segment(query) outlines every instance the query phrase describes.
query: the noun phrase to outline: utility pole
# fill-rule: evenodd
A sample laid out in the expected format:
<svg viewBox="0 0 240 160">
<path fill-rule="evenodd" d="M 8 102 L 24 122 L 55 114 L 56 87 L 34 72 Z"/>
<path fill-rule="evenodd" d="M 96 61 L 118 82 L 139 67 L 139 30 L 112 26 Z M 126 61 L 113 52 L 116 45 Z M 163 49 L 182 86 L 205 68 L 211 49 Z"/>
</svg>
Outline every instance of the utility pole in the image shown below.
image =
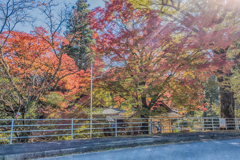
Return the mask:
<svg viewBox="0 0 240 160">
<path fill-rule="evenodd" d="M 91 102 L 90 111 L 91 109 L 90 114 L 90 138 L 92 138 L 92 104 L 93 98 L 92 94 L 93 80 L 93 65 L 91 62 Z"/>
<path fill-rule="evenodd" d="M 102 78 L 105 73 L 105 72 L 99 77 L 97 77 L 93 78 L 93 63 L 91 63 L 91 97 L 90 112 L 90 138 L 92 138 L 92 110 L 93 96 L 92 92 L 93 88 L 93 80 L 98 78 Z"/>
</svg>

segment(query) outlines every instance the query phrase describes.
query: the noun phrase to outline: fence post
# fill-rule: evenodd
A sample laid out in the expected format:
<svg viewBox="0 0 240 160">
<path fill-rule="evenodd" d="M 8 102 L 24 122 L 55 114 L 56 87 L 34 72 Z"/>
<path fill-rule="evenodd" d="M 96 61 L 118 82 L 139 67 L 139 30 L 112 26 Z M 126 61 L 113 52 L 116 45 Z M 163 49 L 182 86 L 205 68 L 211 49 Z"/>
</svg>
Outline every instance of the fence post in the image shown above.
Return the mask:
<svg viewBox="0 0 240 160">
<path fill-rule="evenodd" d="M 240 119 L 236 118 L 237 122 L 237 130 L 239 130 L 239 120 Z"/>
<path fill-rule="evenodd" d="M 12 119 L 11 128 L 10 143 L 11 145 L 12 143 L 12 137 L 13 131 L 14 119 Z"/>
<path fill-rule="evenodd" d="M 152 134 L 152 125 L 151 118 L 149 118 L 150 122 L 150 134 Z"/>
<path fill-rule="evenodd" d="M 239 119 L 235 118 L 235 122 L 236 130 L 240 129 L 238 127 L 238 120 Z"/>
<path fill-rule="evenodd" d="M 201 120 L 202 132 L 204 130 L 203 125 L 203 118 L 201 116 Z"/>
<path fill-rule="evenodd" d="M 71 132 L 71 140 L 73 140 L 73 117 L 72 119 Z"/>
<path fill-rule="evenodd" d="M 234 124 L 235 128 L 233 129 L 237 130 L 236 122 L 236 118 L 234 118 Z"/>
<path fill-rule="evenodd" d="M 92 119 L 90 119 L 90 123 L 89 127 L 90 131 L 90 139 L 92 139 Z"/>
<path fill-rule="evenodd" d="M 117 117 L 115 120 L 115 137 L 117 137 Z"/>
<path fill-rule="evenodd" d="M 178 132 L 180 132 L 179 125 L 179 118 L 177 118 L 178 122 Z"/>
<path fill-rule="evenodd" d="M 213 130 L 214 132 L 214 126 L 213 119 L 212 117 L 212 122 Z"/>
<path fill-rule="evenodd" d="M 212 128 L 214 131 L 214 126 L 213 119 L 212 117 Z"/>
<path fill-rule="evenodd" d="M 226 131 L 227 129 L 227 118 L 226 120 Z"/>
</svg>

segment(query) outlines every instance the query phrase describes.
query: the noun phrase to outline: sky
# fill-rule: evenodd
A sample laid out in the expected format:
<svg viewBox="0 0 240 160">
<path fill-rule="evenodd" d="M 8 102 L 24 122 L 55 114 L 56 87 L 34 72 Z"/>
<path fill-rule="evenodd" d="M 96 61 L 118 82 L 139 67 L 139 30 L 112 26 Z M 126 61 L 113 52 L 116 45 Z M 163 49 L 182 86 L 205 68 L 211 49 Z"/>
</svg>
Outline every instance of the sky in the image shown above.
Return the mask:
<svg viewBox="0 0 240 160">
<path fill-rule="evenodd" d="M 64 7 L 64 3 L 69 4 L 71 6 L 75 5 L 77 1 L 78 0 L 54 0 L 54 2 L 59 3 L 59 6 L 55 8 L 55 10 L 59 10 Z M 102 0 L 88 0 L 88 2 L 86 3 L 90 4 L 90 5 L 89 9 L 91 10 L 97 7 L 104 7 L 104 1 Z M 25 32 L 30 33 L 31 29 L 32 31 L 32 26 L 30 24 L 26 23 L 25 24 L 21 24 L 17 25 L 15 29 L 19 31 L 21 31 Z M 31 15 L 37 19 L 41 19 L 41 21 L 39 21 L 39 20 L 34 23 L 38 26 L 42 26 L 42 21 L 43 21 L 45 20 L 40 18 L 42 18 L 42 16 L 38 10 L 34 10 L 30 12 Z M 63 30 L 65 30 L 64 28 L 66 27 L 63 27 Z"/>
</svg>

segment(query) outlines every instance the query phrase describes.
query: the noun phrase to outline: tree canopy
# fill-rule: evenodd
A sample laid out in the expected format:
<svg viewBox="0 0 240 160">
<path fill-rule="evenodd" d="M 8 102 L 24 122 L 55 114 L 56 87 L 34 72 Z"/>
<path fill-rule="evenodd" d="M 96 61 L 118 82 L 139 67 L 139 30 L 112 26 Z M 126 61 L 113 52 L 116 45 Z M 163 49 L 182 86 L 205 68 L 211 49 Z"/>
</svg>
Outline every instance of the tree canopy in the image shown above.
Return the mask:
<svg viewBox="0 0 240 160">
<path fill-rule="evenodd" d="M 203 82 L 215 72 L 220 66 L 224 66 L 224 70 L 230 70 L 232 62 L 228 61 L 212 51 L 211 49 L 218 49 L 226 47 L 232 43 L 232 39 L 230 39 L 232 28 L 226 28 L 214 30 L 217 24 L 213 21 L 206 20 L 210 12 L 198 14 L 193 17 L 184 17 L 176 21 L 165 21 L 163 17 L 159 16 L 159 10 L 144 8 L 140 9 L 136 8 L 130 3 L 124 0 L 113 0 L 106 3 L 105 8 L 97 8 L 90 14 L 91 24 L 91 28 L 95 31 L 93 35 L 96 41 L 96 45 L 92 47 L 96 53 L 106 58 L 111 62 L 108 74 L 105 78 L 105 81 L 114 94 L 116 102 L 119 106 L 122 102 L 126 108 L 134 104 L 140 108 L 150 110 L 151 108 L 159 98 L 167 98 L 177 106 L 182 109 L 191 110 L 198 108 L 204 108 L 203 97 Z M 218 17 L 212 17 L 213 19 L 218 20 Z M 197 27 L 198 30 L 194 31 Z"/>
</svg>

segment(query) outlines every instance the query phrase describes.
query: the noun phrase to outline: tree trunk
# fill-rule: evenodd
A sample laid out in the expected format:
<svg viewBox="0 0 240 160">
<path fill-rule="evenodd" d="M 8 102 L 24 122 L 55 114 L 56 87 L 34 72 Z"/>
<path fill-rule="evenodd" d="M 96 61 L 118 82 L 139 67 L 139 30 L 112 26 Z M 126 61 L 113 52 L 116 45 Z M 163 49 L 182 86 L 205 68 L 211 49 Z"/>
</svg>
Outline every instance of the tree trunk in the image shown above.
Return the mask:
<svg viewBox="0 0 240 160">
<path fill-rule="evenodd" d="M 234 94 L 231 90 L 231 86 L 229 84 L 225 85 L 221 85 L 220 83 L 220 95 L 221 99 L 220 97 L 221 105 L 221 118 L 235 118 L 234 111 L 235 105 Z M 218 78 L 218 82 L 222 83 L 223 82 L 223 78 Z M 226 75 L 227 77 L 228 79 L 230 76 L 230 74 Z"/>
<path fill-rule="evenodd" d="M 232 91 L 228 91 L 228 90 L 226 92 L 226 88 L 229 89 L 230 88 L 224 87 L 220 87 L 221 103 L 221 118 L 226 118 L 227 131 L 228 130 L 234 130 L 235 126 L 235 122 L 233 118 L 235 118 L 234 109 L 235 111 L 235 106 L 234 93 Z"/>
<path fill-rule="evenodd" d="M 221 77 L 218 78 L 218 82 L 220 83 L 220 89 L 221 113 L 221 118 L 226 118 L 226 122 L 227 128 L 228 129 L 230 130 L 235 128 L 235 121 L 232 119 L 235 118 L 234 110 L 235 108 L 235 103 L 234 94 L 231 89 L 231 87 L 228 81 L 232 74 L 231 72 L 227 74 L 223 73 L 221 69 L 217 71 L 219 72 L 217 73 L 221 74 Z M 220 56 L 228 51 L 228 46 L 226 49 L 222 49 L 218 51 L 214 51 Z M 221 57 L 224 59 L 222 60 L 226 60 L 226 55 Z M 232 124 L 229 124 L 230 123 Z"/>
<path fill-rule="evenodd" d="M 144 111 L 148 112 L 146 113 L 142 112 L 140 116 L 141 118 L 149 118 L 149 114 L 150 108 L 147 104 L 146 96 L 141 98 L 142 104 L 142 108 L 144 108 Z M 143 135 L 144 134 L 149 134 L 150 131 L 146 131 L 144 130 L 148 130 L 149 126 L 148 128 L 149 124 L 145 122 L 148 122 L 148 119 L 143 119 L 142 122 L 143 122 L 142 125 L 141 130 Z"/>
<path fill-rule="evenodd" d="M 142 134 L 148 134 L 149 132 L 150 131 L 146 131 L 144 130 L 148 130 L 148 126 L 149 124 L 145 122 L 148 122 L 148 119 L 143 119 L 142 122 L 143 122 L 142 125 L 141 130 Z M 141 118 L 147 118 L 146 117 L 141 115 Z"/>
<path fill-rule="evenodd" d="M 234 112 L 235 104 L 234 97 L 234 93 L 231 91 L 226 91 L 226 87 L 220 87 L 221 103 L 221 118 L 235 118 Z"/>
</svg>

